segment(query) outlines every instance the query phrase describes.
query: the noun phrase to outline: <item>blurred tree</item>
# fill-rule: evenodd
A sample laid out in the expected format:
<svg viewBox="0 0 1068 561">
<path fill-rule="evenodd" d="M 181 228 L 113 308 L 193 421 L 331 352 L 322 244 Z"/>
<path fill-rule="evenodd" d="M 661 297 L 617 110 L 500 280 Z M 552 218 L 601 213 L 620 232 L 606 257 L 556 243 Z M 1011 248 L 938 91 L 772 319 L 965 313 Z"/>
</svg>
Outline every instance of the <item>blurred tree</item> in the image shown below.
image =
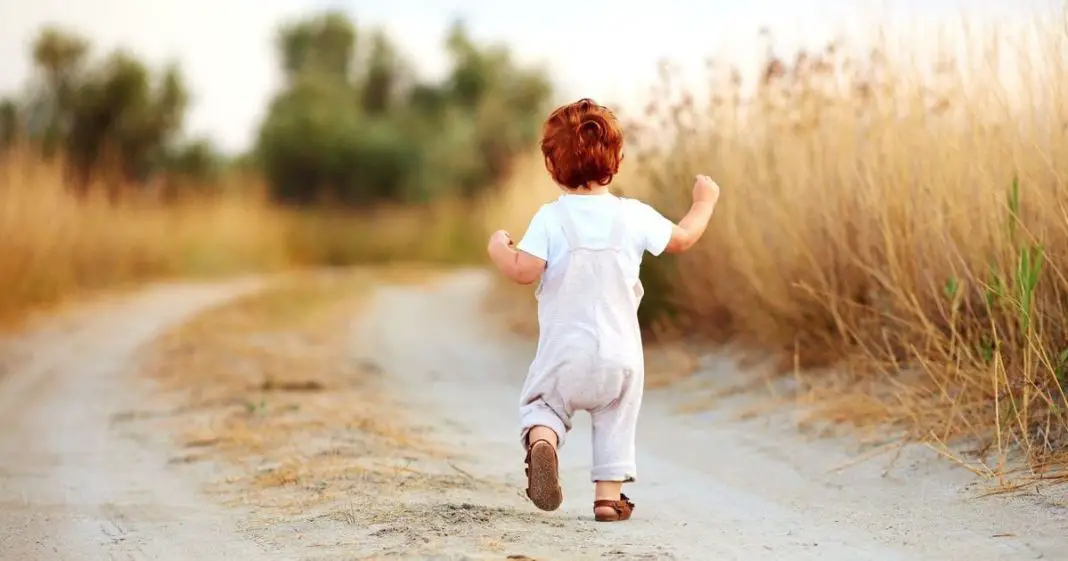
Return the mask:
<svg viewBox="0 0 1068 561">
<path fill-rule="evenodd" d="M 81 76 L 89 50 L 89 43 L 85 38 L 73 32 L 54 26 L 45 26 L 39 33 L 32 46 L 32 60 L 41 74 L 42 81 L 34 103 L 34 128 L 45 154 L 50 156 L 55 154 L 72 125 L 74 106 L 77 99 Z"/>
<path fill-rule="evenodd" d="M 167 150 L 164 156 L 163 168 L 169 173 L 197 180 L 209 179 L 214 178 L 220 170 L 223 163 L 222 159 L 212 143 L 207 139 L 197 139 L 183 143 L 174 145 Z"/>
<path fill-rule="evenodd" d="M 211 141 L 204 137 L 183 142 L 172 144 L 162 151 L 157 167 L 164 172 L 158 187 L 162 190 L 160 194 L 164 199 L 173 200 L 189 194 L 203 195 L 205 187 L 214 186 L 225 163 Z"/>
<path fill-rule="evenodd" d="M 291 82 L 307 74 L 317 74 L 339 83 L 347 83 L 350 78 L 357 36 L 356 28 L 347 16 L 337 11 L 328 11 L 322 15 L 282 26 L 278 36 L 278 42 L 283 70 L 287 78 Z"/>
<path fill-rule="evenodd" d="M 519 67 L 506 48 L 476 44 L 461 21 L 454 22 L 443 46 L 453 65 L 442 82 L 419 81 L 384 30 L 358 28 L 342 11 L 329 11 L 279 27 L 276 45 L 286 81 L 269 105 L 252 153 L 239 161 L 244 168 L 254 165 L 265 174 L 274 199 L 295 204 L 333 201 L 349 205 L 373 204 L 380 201 L 417 202 L 440 196 L 475 197 L 506 174 L 514 156 L 535 140 L 551 88 L 542 70 Z M 74 32 L 46 25 L 31 46 L 36 75 L 28 98 L 0 102 L 0 148 L 27 140 L 49 156 L 63 149 L 73 186 L 82 193 L 99 177 L 109 186 L 151 183 L 152 176 L 163 171 L 169 177 L 211 177 L 223 164 L 208 142 L 177 143 L 189 98 L 177 65 L 155 72 L 131 52 L 118 49 L 97 62 L 90 62 L 90 42 Z"/>
<path fill-rule="evenodd" d="M 379 201 L 418 202 L 445 195 L 475 196 L 501 178 L 516 155 L 536 139 L 545 104 L 552 92 L 548 81 L 540 70 L 519 68 L 504 47 L 481 47 L 471 40 L 462 22 L 453 24 L 445 45 L 454 65 L 442 83 L 419 82 L 388 36 L 380 30 L 358 30 L 352 22 L 334 11 L 282 27 L 278 46 L 287 83 L 271 103 L 258 135 L 256 155 L 277 200 L 297 204 L 333 201 L 351 205 L 372 204 Z"/>
<path fill-rule="evenodd" d="M 127 52 L 117 51 L 108 58 L 102 66 L 90 72 L 83 80 L 76 100 L 66 143 L 76 187 L 83 190 L 87 187 L 94 172 L 100 172 L 110 179 L 107 183 L 115 188 L 118 181 L 141 183 L 148 179 L 156 164 L 164 160 L 163 152 L 180 129 L 188 98 L 179 70 L 173 65 L 167 68 L 155 85 L 150 72 L 143 63 Z"/>
<path fill-rule="evenodd" d="M 2 153 L 15 145 L 20 139 L 22 133 L 18 105 L 14 99 L 5 98 L 0 101 L 0 153 Z"/>
<path fill-rule="evenodd" d="M 468 109 L 475 109 L 486 94 L 494 77 L 494 71 L 507 64 L 507 52 L 500 50 L 496 52 L 481 52 L 469 37 L 465 24 L 461 21 L 456 21 L 452 25 L 446 39 L 446 48 L 453 61 L 453 69 L 445 86 L 453 100 L 461 107 Z"/>
<path fill-rule="evenodd" d="M 508 50 L 501 47 L 479 49 L 471 40 L 461 21 L 453 25 L 446 43 L 454 61 L 453 70 L 445 86 L 453 99 L 460 107 L 468 111 L 475 124 L 472 141 L 484 164 L 462 173 L 458 179 L 458 187 L 464 196 L 473 196 L 506 174 L 515 155 L 534 139 L 539 131 L 544 105 L 552 92 L 551 85 L 544 72 L 537 69 L 522 69 L 514 63 Z"/>
<path fill-rule="evenodd" d="M 260 127 L 257 150 L 261 165 L 271 183 L 272 192 L 277 200 L 287 203 L 309 204 L 326 195 L 320 191 L 336 188 L 339 181 L 344 181 L 345 160 L 351 156 L 353 142 L 359 133 L 359 118 L 355 102 L 349 96 L 350 92 L 325 80 L 320 76 L 306 76 L 297 80 L 277 95 L 268 108 L 267 115 Z"/>
<path fill-rule="evenodd" d="M 178 67 L 172 64 L 156 75 L 133 53 L 118 49 L 96 64 L 89 64 L 89 42 L 76 33 L 53 26 L 42 27 L 32 46 L 31 53 L 36 73 L 27 98 L 20 103 L 13 99 L 0 104 L 0 146 L 9 145 L 16 140 L 34 143 L 46 157 L 56 155 L 61 149 L 66 157 L 68 177 L 78 193 L 84 193 L 95 177 L 105 178 L 114 195 L 121 184 L 143 184 L 167 160 L 165 153 L 181 128 L 189 97 Z"/>
<path fill-rule="evenodd" d="M 394 104 L 403 91 L 406 69 L 389 39 L 382 31 L 378 30 L 372 35 L 366 59 L 362 61 L 364 67 L 357 79 L 356 87 L 358 91 L 362 108 L 365 113 L 371 115 L 381 115 L 394 108 Z"/>
</svg>

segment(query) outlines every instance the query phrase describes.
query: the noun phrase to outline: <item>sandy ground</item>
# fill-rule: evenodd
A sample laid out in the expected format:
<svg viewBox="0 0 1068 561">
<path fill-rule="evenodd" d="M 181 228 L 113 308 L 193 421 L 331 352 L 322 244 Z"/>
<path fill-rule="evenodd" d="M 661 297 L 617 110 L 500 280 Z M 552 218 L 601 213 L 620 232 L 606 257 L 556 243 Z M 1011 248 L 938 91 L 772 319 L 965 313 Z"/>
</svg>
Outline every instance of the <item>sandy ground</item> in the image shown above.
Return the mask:
<svg viewBox="0 0 1068 561">
<path fill-rule="evenodd" d="M 186 452 L 162 428 L 186 421 L 180 416 L 160 425 L 115 422 L 116 414 L 171 403 L 138 376 L 138 349 L 178 322 L 251 286 L 163 287 L 68 322 L 63 328 L 7 344 L 12 363 L 0 383 L 0 559 L 349 559 L 382 558 L 445 559 L 809 559 L 836 560 L 931 559 L 935 560 L 1068 559 L 1068 511 L 1061 491 L 979 499 L 973 476 L 920 448 L 903 450 L 893 458 L 855 462 L 859 449 L 845 441 L 807 440 L 799 435 L 788 410 L 740 420 L 752 397 L 725 398 L 708 414 L 683 413 L 682 409 L 695 395 L 744 381 L 727 359 L 709 357 L 700 374 L 673 388 L 648 391 L 639 431 L 639 481 L 626 491 L 637 504 L 634 520 L 617 525 L 592 522 L 587 418 L 581 415 L 560 460 L 566 498 L 560 511 L 542 514 L 522 498 L 523 468 L 515 424 L 517 395 L 534 344 L 505 333 L 481 314 L 480 300 L 491 282 L 483 272 L 459 272 L 431 284 L 381 287 L 341 335 L 349 363 L 370 365 L 362 383 L 293 396 L 274 422 L 302 428 L 280 443 L 256 435 L 256 457 L 273 463 L 277 448 L 288 445 L 305 457 L 306 471 L 265 489 L 248 482 L 249 456 L 237 462 L 209 452 L 202 461 L 174 462 Z M 339 407 L 353 410 L 345 431 L 307 418 Z M 412 438 L 387 438 L 381 424 L 403 425 Z M 372 442 L 355 441 L 352 432 L 362 425 L 378 435 Z M 340 469 L 326 474 L 320 463 L 326 449 Z M 222 497 L 245 497 L 237 507 Z"/>
<path fill-rule="evenodd" d="M 135 352 L 164 329 L 217 302 L 225 301 L 255 286 L 244 282 L 230 285 L 159 287 L 113 306 L 92 308 L 63 318 L 56 326 L 4 344 L 5 355 L 17 358 L 0 379 L 0 559 L 18 561 L 57 559 L 252 559 L 259 552 L 255 544 L 234 538 L 234 515 L 198 498 L 197 482 L 176 477 L 166 469 L 166 440 L 123 434 L 112 429 L 111 415 L 135 405 L 142 395 L 132 388 L 130 365 Z"/>
</svg>

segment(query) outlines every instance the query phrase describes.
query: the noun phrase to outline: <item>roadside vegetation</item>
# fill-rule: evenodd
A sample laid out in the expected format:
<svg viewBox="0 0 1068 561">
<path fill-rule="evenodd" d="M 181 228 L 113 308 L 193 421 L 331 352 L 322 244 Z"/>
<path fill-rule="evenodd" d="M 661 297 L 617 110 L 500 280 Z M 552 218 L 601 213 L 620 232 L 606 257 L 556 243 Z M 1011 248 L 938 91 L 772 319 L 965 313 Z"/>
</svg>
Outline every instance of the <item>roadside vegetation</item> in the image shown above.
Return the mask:
<svg viewBox="0 0 1068 561">
<path fill-rule="evenodd" d="M 615 185 L 679 218 L 694 173 L 709 173 L 724 187 L 722 200 L 703 242 L 687 256 L 651 260 L 643 272 L 648 289 L 641 319 L 651 332 L 781 354 L 781 371 L 802 380 L 796 391 L 826 419 L 859 428 L 884 430 L 936 446 L 980 474 L 1002 478 L 1017 468 L 1035 477 L 1061 478 L 1068 448 L 1068 277 L 1062 267 L 1068 257 L 1068 106 L 1064 29 L 1039 25 L 1030 39 L 1042 56 L 1027 58 L 1011 48 L 987 49 L 969 58 L 903 61 L 880 49 L 861 56 L 840 46 L 768 60 L 755 87 L 741 83 L 738 70 L 711 65 L 709 95 L 687 91 L 666 66 L 664 81 L 644 115 L 629 115 L 627 168 Z M 458 23 L 446 43 L 454 68 L 439 84 L 419 81 L 387 35 L 330 12 L 281 27 L 277 43 L 287 83 L 276 94 L 248 154 L 219 154 L 209 142 L 180 135 L 188 97 L 178 67 L 150 69 L 129 52 L 96 53 L 72 30 L 44 29 L 31 50 L 37 73 L 24 90 L 0 104 L 0 318 L 10 319 L 82 291 L 168 277 L 404 261 L 448 263 L 480 263 L 487 230 L 503 226 L 519 237 L 536 206 L 556 196 L 537 156 L 531 156 L 541 120 L 555 98 L 543 71 L 517 65 L 502 46 L 476 44 Z M 502 297 L 530 310 L 530 292 L 501 289 Z M 990 37 L 970 37 L 973 43 L 996 44 Z"/>
</svg>

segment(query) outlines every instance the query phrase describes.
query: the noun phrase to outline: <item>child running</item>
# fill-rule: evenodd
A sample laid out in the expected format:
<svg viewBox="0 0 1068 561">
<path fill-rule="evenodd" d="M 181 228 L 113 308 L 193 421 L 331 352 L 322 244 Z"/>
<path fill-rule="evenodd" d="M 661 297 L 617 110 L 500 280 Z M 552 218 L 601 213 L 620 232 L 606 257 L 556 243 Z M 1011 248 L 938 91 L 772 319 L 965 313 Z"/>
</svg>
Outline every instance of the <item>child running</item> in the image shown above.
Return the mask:
<svg viewBox="0 0 1068 561">
<path fill-rule="evenodd" d="M 622 484 L 636 481 L 635 431 L 643 393 L 644 359 L 637 310 L 644 293 L 638 273 L 644 251 L 657 255 L 687 251 L 703 234 L 719 197 L 719 186 L 707 176 L 696 176 L 691 209 L 677 226 L 643 202 L 614 196 L 607 190 L 622 161 L 623 132 L 611 111 L 586 98 L 553 111 L 544 125 L 541 148 L 548 172 L 563 194 L 538 210 L 517 247 L 506 230 L 496 231 L 489 240 L 488 253 L 500 272 L 516 283 L 527 285 L 541 280 L 536 292 L 540 335 L 536 355 L 528 372 L 520 401 L 521 441 L 526 453 L 528 496 L 538 508 L 551 512 L 559 507 L 563 499 L 559 478 L 557 449 L 564 445 L 575 411 L 584 410 L 591 414 L 595 519 L 599 521 L 626 521 L 636 507 L 622 491 Z"/>
</svg>

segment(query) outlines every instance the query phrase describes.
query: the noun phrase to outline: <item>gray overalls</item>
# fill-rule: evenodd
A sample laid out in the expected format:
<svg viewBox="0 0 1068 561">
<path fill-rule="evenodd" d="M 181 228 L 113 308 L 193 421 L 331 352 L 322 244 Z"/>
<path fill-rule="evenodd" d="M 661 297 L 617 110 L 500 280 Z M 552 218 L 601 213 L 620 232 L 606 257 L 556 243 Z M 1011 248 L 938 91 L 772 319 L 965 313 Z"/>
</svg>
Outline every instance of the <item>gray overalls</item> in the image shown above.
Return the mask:
<svg viewBox="0 0 1068 561">
<path fill-rule="evenodd" d="M 540 331 L 537 352 L 528 372 L 520 403 L 522 445 L 527 446 L 527 435 L 531 427 L 541 425 L 555 430 L 561 447 L 572 426 L 571 418 L 576 410 L 585 410 L 591 414 L 593 462 L 591 481 L 634 481 L 636 477 L 635 452 L 636 423 L 643 395 L 644 359 L 637 310 L 643 294 L 642 283 L 629 284 L 620 261 L 626 230 L 620 201 L 607 248 L 584 247 L 564 204 L 552 203 L 567 240 L 568 254 L 559 264 L 546 270 L 536 293 Z"/>
</svg>

